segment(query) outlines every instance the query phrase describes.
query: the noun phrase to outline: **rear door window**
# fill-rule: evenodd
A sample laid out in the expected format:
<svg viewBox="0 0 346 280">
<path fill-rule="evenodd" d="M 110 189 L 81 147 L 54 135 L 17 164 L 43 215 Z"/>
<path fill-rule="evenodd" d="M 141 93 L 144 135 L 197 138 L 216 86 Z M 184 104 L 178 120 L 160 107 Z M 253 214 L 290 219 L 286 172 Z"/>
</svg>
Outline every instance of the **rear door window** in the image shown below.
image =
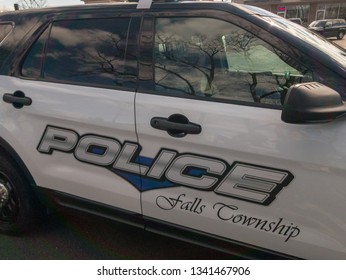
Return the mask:
<svg viewBox="0 0 346 280">
<path fill-rule="evenodd" d="M 131 63 L 132 59 L 136 62 L 136 57 L 130 57 L 130 54 L 126 52 L 126 47 L 136 40 L 137 33 L 131 34 L 130 38 L 128 37 L 131 19 L 128 16 L 123 18 L 117 18 L 62 20 L 54 22 L 40 37 L 33 46 L 23 62 L 21 72 L 23 76 L 30 78 L 36 78 L 48 81 L 72 84 L 87 85 L 109 88 L 130 88 L 134 87 L 137 76 L 137 63 Z M 134 44 L 134 48 L 138 47 Z"/>
</svg>

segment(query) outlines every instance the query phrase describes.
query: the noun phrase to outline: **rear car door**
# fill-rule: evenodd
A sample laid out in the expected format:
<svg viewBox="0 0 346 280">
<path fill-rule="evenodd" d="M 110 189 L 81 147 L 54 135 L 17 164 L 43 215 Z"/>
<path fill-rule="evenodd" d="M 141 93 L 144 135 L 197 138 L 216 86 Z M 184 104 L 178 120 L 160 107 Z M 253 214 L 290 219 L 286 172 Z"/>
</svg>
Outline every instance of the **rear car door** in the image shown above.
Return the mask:
<svg viewBox="0 0 346 280">
<path fill-rule="evenodd" d="M 170 227 L 186 229 L 297 257 L 312 258 L 344 257 L 346 252 L 345 224 L 344 215 L 346 194 L 342 177 L 345 172 L 346 145 L 340 140 L 345 137 L 345 123 L 336 123 L 307 126 L 288 125 L 281 121 L 281 104 L 290 85 L 319 79 L 314 71 L 296 59 L 301 55 L 295 49 L 245 20 L 221 11 L 190 11 L 189 12 L 159 13 L 144 20 L 141 50 L 140 75 L 140 88 L 136 98 L 136 124 L 141 152 L 138 159 L 141 164 L 143 216 L 150 222 L 164 223 Z M 154 52 L 150 55 L 150 43 L 154 44 Z"/>
<path fill-rule="evenodd" d="M 80 12 L 58 17 L 52 21 L 45 23 L 33 33 L 29 48 L 25 46 L 11 66 L 14 70 L 13 76 L 0 75 L 1 93 L 7 95 L 7 101 L 1 103 L 1 114 L 2 138 L 10 144 L 28 167 L 37 185 L 51 191 L 58 192 L 62 198 L 66 195 L 85 202 L 90 201 L 127 210 L 131 213 L 140 213 L 140 191 L 128 183 L 123 173 L 114 171 L 115 161 L 119 170 L 127 168 L 123 148 L 125 142 L 136 142 L 134 115 L 134 104 L 137 63 L 135 53 L 135 39 L 131 40 L 129 35 L 137 37 L 140 19 L 125 13 L 100 14 Z M 16 97 L 20 102 L 16 103 Z"/>
</svg>

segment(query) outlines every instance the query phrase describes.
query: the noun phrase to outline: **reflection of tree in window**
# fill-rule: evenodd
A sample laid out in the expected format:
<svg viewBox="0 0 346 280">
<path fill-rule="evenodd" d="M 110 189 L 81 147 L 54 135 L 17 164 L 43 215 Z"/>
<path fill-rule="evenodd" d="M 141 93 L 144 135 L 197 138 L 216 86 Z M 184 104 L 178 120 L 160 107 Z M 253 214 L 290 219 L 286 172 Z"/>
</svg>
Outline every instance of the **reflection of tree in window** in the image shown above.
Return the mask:
<svg viewBox="0 0 346 280">
<path fill-rule="evenodd" d="M 170 77 L 172 75 L 181 80 L 185 87 L 183 86 L 179 89 L 183 92 L 194 95 L 202 94 L 211 96 L 216 89 L 213 86 L 213 81 L 215 76 L 216 60 L 216 56 L 220 53 L 224 52 L 224 48 L 221 39 L 221 35 L 216 35 L 211 38 L 201 34 L 195 34 L 191 36 L 190 40 L 186 40 L 182 38 L 178 38 L 173 35 L 168 37 L 163 34 L 157 33 L 156 42 L 158 44 L 159 54 L 156 65 L 156 69 L 162 70 L 156 81 L 156 85 L 168 89 L 175 89 L 177 85 L 171 84 Z"/>
<path fill-rule="evenodd" d="M 46 61 L 45 66 L 45 77 L 49 79 L 69 81 L 79 83 L 90 83 L 108 86 L 121 86 L 123 81 L 127 74 L 124 67 L 125 59 L 125 45 L 128 27 L 129 23 L 129 19 L 94 19 L 92 20 L 62 21 L 55 23 L 52 29 L 50 40 L 48 44 Z"/>
<path fill-rule="evenodd" d="M 171 93 L 183 93 L 191 95 L 211 97 L 242 101 L 266 103 L 280 105 L 289 85 L 302 80 L 304 71 L 296 62 L 250 33 L 229 23 L 220 20 L 205 18 L 188 18 L 165 19 L 161 18 L 157 20 L 155 42 L 156 46 L 155 53 L 155 90 Z"/>
</svg>

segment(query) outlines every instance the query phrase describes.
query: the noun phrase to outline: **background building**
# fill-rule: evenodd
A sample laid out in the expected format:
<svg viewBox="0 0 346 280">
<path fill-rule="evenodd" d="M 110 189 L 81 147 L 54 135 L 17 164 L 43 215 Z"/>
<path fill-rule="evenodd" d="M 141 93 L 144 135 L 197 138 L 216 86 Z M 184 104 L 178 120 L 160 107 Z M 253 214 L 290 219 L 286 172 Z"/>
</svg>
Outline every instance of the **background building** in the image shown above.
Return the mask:
<svg viewBox="0 0 346 280">
<path fill-rule="evenodd" d="M 305 24 L 309 24 L 311 22 L 315 20 L 322 19 L 326 19 L 339 18 L 346 19 L 346 0 L 244 0 L 244 3 L 247 4 L 257 6 L 263 8 L 279 15 L 286 18 L 301 18 Z"/>
</svg>

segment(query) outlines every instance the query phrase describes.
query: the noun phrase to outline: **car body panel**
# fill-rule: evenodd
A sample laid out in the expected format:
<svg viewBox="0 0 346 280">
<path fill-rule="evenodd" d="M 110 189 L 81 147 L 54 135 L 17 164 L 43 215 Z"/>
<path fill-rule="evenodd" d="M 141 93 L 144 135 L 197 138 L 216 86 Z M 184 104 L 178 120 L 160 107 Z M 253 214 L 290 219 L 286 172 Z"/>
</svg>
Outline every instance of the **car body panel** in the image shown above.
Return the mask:
<svg viewBox="0 0 346 280">
<path fill-rule="evenodd" d="M 43 82 L 37 88 L 37 82 L 1 76 L 1 91 L 10 93 L 20 89 L 34 101 L 32 105 L 19 110 L 6 103 L 1 103 L 1 135 L 4 140 L 11 144 L 24 161 L 25 165 L 30 167 L 30 171 L 37 185 L 59 191 L 68 193 L 85 198 L 140 213 L 140 195 L 138 191 L 125 181 L 103 168 L 94 165 L 82 163 L 76 159 L 72 152 L 51 151 L 51 153 L 41 153 L 38 149 L 47 127 L 55 127 L 74 131 L 80 136 L 87 134 L 102 135 L 122 141 L 136 141 L 134 122 L 134 93 L 84 87 Z M 14 135 L 24 135 L 21 137 L 14 139 Z"/>
<path fill-rule="evenodd" d="M 342 160 L 346 155 L 339 152 L 346 148 L 343 142 L 345 126 L 342 122 L 310 126 L 301 126 L 284 124 L 280 120 L 280 111 L 275 110 L 215 103 L 209 104 L 207 110 L 203 101 L 197 101 L 154 96 L 138 95 L 136 101 L 139 142 L 143 148 L 142 155 L 146 158 L 154 158 L 162 148 L 168 148 L 182 154 L 189 153 L 203 157 L 221 159 L 230 164 L 239 162 L 290 171 L 295 178 L 278 193 L 270 205 L 264 206 L 218 193 L 212 190 L 200 190 L 175 184 L 171 187 L 154 189 L 142 193 L 143 215 L 209 233 L 303 258 L 343 258 L 345 253 L 344 234 L 346 227 L 343 217 L 345 196 L 343 175 L 345 167 Z M 153 116 L 168 116 L 175 113 L 184 114 L 191 121 L 202 125 L 201 135 L 189 135 L 180 139 L 169 136 L 166 132 L 153 129 L 150 125 L 150 121 Z M 253 221 L 257 219 L 274 223 L 280 221 L 279 227 L 284 224 L 292 228 L 285 227 L 286 235 L 272 228 L 272 232 L 266 227 L 245 226 L 250 216 Z M 294 226 L 300 232 L 296 237 L 287 239 L 290 231 L 295 236 Z M 333 191 L 328 187 L 333 180 Z M 160 147 L 155 143 L 166 143 Z M 334 196 L 332 206 L 330 200 Z"/>
<path fill-rule="evenodd" d="M 70 198 L 68 206 L 109 217 L 108 212 L 119 209 L 137 216 L 150 231 L 152 221 L 206 235 L 285 256 L 314 259 L 344 259 L 346 255 L 345 187 L 346 123 L 342 118 L 332 122 L 301 125 L 284 123 L 281 119 L 282 105 L 277 105 L 197 94 L 191 96 L 155 90 L 155 60 L 154 53 L 155 21 L 159 18 L 176 16 L 180 18 L 211 18 L 230 23 L 252 36 L 260 39 L 263 46 L 269 45 L 277 56 L 262 55 L 264 59 L 270 57 L 281 58 L 274 63 L 262 64 L 256 58 L 265 48 L 251 52 L 245 41 L 239 41 L 242 53 L 225 59 L 233 62 L 224 72 L 252 74 L 243 84 L 247 89 L 257 85 L 256 70 L 265 76 L 276 77 L 275 92 L 286 92 L 290 83 L 280 84 L 279 78 L 296 82 L 305 78 L 322 83 L 336 90 L 346 100 L 346 73 L 345 52 L 304 28 L 257 8 L 225 3 L 163 3 L 153 4 L 150 9 L 136 9 L 136 4 L 93 5 L 46 9 L 34 11 L 8 13 L 0 16 L 2 22 L 15 22 L 16 28 L 4 39 L 0 48 L 0 88 L 2 94 L 11 94 L 20 91 L 33 102 L 19 109 L 5 101 L 0 103 L 0 137 L 15 151 L 30 174 L 33 186 Z M 126 41 L 111 41 L 133 61 L 124 65 L 136 70 L 130 86 L 90 84 L 90 81 L 72 82 L 68 80 L 53 80 L 40 68 L 37 78 L 23 75 L 22 66 L 36 39 L 55 22 L 122 17 L 130 18 Z M 158 127 L 156 121 L 168 120 L 171 117 L 188 120 L 193 128 L 193 133 L 185 135 L 174 129 L 167 132 Z M 280 63 L 290 66 L 290 71 L 267 71 Z M 77 200 L 96 205 L 92 211 L 77 204 Z M 202 46 L 196 34 L 188 44 Z M 238 63 L 242 57 L 248 57 L 247 63 Z M 30 24 L 24 25 L 29 18 Z"/>
</svg>

